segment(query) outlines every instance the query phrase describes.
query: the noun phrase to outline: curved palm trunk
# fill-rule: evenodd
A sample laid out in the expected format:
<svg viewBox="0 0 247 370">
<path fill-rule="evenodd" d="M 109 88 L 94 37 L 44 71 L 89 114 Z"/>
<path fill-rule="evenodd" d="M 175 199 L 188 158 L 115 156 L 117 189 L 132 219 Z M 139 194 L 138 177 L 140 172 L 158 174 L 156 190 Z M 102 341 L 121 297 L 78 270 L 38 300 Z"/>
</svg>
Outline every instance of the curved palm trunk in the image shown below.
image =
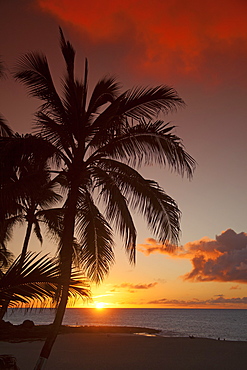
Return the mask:
<svg viewBox="0 0 247 370">
<path fill-rule="evenodd" d="M 61 243 L 61 276 L 63 284 L 62 293 L 60 301 L 57 309 L 55 318 L 48 336 L 41 351 L 40 356 L 35 366 L 34 370 L 40 370 L 44 368 L 58 334 L 60 327 L 62 323 L 68 299 L 69 283 L 71 275 L 72 257 L 73 249 L 72 247 L 74 234 L 75 220 L 77 199 L 78 189 L 78 185 L 72 187 L 69 195 L 68 206 L 64 218 L 64 228 Z"/>
<path fill-rule="evenodd" d="M 28 224 L 25 237 L 23 244 L 20 260 L 20 266 L 22 265 L 26 255 L 31 235 L 33 223 L 32 221 L 28 221 Z"/>
<path fill-rule="evenodd" d="M 26 232 L 25 237 L 23 244 L 21 255 L 19 263 L 19 267 L 21 270 L 21 267 L 25 258 L 27 251 L 28 245 L 30 240 L 33 223 L 32 221 L 28 221 L 28 224 Z M 2 320 L 4 316 L 7 311 L 7 309 L 11 300 L 10 298 L 9 300 L 5 301 L 0 310 L 0 320 Z"/>
</svg>

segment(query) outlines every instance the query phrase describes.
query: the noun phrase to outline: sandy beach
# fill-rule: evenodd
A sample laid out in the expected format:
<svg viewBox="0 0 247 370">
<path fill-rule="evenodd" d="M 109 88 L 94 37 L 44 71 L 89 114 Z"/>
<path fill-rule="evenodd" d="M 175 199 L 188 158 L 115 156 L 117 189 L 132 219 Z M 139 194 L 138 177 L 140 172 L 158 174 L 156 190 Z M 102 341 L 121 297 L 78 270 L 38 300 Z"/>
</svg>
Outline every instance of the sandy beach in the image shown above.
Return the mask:
<svg viewBox="0 0 247 370">
<path fill-rule="evenodd" d="M 119 333 L 72 333 L 67 334 L 60 334 L 58 337 L 45 370 L 53 370 L 57 369 L 62 370 L 101 370 L 152 369 L 180 370 L 184 369 L 193 370 L 222 370 L 247 369 L 247 342 L 234 342 L 219 340 L 195 338 L 168 338 L 157 336 L 149 336 Z M 42 340 L 13 343 L 2 341 L 0 343 L 0 354 L 11 354 L 15 356 L 20 370 L 32 370 L 35 364 L 43 344 Z"/>
</svg>

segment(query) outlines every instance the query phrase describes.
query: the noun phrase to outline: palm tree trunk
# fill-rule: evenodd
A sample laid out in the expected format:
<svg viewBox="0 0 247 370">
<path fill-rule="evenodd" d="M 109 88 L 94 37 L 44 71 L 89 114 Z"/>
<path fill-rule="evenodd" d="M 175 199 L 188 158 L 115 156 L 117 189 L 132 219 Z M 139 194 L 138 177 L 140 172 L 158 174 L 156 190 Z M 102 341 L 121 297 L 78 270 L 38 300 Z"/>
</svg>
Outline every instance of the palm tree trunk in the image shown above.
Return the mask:
<svg viewBox="0 0 247 370">
<path fill-rule="evenodd" d="M 19 263 L 19 269 L 21 269 L 22 265 L 26 255 L 29 242 L 31 236 L 32 226 L 33 225 L 32 221 L 29 221 L 28 224 L 26 232 L 25 237 L 23 244 L 21 255 Z M 12 299 L 7 299 L 9 300 L 5 301 L 0 310 L 0 320 L 2 320 L 7 311 L 7 309 L 11 300 Z"/>
<path fill-rule="evenodd" d="M 31 234 L 33 223 L 32 221 L 28 221 L 27 229 L 26 231 L 25 238 L 23 244 L 20 260 L 20 267 L 21 267 L 25 258 L 27 251 L 29 242 L 31 235 Z"/>
<path fill-rule="evenodd" d="M 75 222 L 76 208 L 77 202 L 78 186 L 71 187 L 71 190 L 68 199 L 68 206 L 65 213 L 64 220 L 64 226 L 63 233 L 61 241 L 61 270 L 62 290 L 62 294 L 50 332 L 47 338 L 41 351 L 40 356 L 35 366 L 34 370 L 40 370 L 44 368 L 51 352 L 53 346 L 57 337 L 60 327 L 62 323 L 68 299 L 69 283 L 71 275 L 72 258 L 73 250 L 72 246 L 73 242 Z"/>
</svg>

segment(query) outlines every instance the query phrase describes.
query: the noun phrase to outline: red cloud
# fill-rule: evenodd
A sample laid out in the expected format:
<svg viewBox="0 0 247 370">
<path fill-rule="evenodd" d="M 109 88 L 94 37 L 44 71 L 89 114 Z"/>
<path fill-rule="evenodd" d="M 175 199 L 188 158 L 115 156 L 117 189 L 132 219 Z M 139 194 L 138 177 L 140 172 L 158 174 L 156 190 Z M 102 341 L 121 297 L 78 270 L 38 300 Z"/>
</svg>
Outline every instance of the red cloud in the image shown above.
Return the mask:
<svg viewBox="0 0 247 370">
<path fill-rule="evenodd" d="M 88 36 L 94 44 L 109 44 L 121 46 L 124 50 L 124 56 L 123 65 L 134 68 L 136 72 L 160 76 L 171 76 L 180 78 L 186 76 L 191 79 L 209 80 L 213 83 L 219 83 L 224 77 L 242 80 L 245 72 L 245 62 L 247 55 L 247 29 L 246 24 L 247 2 L 240 0 L 233 2 L 229 0 L 209 0 L 202 2 L 195 0 L 175 0 L 161 2 L 160 0 L 124 0 L 87 1 L 75 0 L 37 0 L 42 10 L 48 11 L 62 20 L 74 26 Z"/>
<path fill-rule="evenodd" d="M 192 271 L 187 274 L 183 277 L 185 280 L 198 281 L 214 281 L 247 283 L 247 234 L 242 232 L 238 234 L 229 228 L 214 240 L 208 238 L 204 238 L 200 240 L 188 243 L 178 249 L 173 250 L 172 253 L 169 253 L 165 247 L 151 239 L 152 243 L 143 244 L 137 249 L 147 255 L 154 253 L 170 254 L 171 256 L 178 258 L 188 258 L 191 260 L 193 267 Z"/>
</svg>

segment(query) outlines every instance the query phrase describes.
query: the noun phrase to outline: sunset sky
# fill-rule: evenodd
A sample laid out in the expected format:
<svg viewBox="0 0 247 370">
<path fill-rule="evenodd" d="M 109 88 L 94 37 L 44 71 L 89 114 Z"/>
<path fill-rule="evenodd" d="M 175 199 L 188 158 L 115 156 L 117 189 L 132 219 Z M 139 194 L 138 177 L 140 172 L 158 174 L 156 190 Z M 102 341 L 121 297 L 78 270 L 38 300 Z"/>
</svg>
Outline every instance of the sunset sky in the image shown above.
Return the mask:
<svg viewBox="0 0 247 370">
<path fill-rule="evenodd" d="M 186 108 L 163 119 L 176 126 L 176 134 L 183 139 L 186 150 L 194 157 L 198 164 L 192 182 L 166 170 L 155 167 L 141 169 L 145 178 L 157 180 L 168 194 L 176 200 L 182 213 L 180 245 L 173 253 L 168 254 L 149 232 L 141 218 L 135 217 L 138 234 L 137 266 L 130 266 L 120 240 L 116 237 L 116 263 L 103 284 L 98 287 L 92 286 L 94 302 L 91 306 L 101 303 L 106 307 L 247 308 L 247 67 L 247 0 L 206 0 L 202 2 L 195 0 L 114 0 L 96 1 L 80 0 L 0 0 L 0 55 L 6 66 L 6 78 L 0 81 L 0 110 L 15 132 L 26 133 L 31 131 L 33 115 L 40 102 L 27 96 L 25 88 L 14 81 L 10 74 L 20 56 L 29 51 L 42 51 L 47 57 L 58 89 L 64 66 L 60 51 L 58 26 L 62 27 L 65 35 L 75 47 L 77 75 L 82 77 L 85 57 L 89 59 L 89 76 L 92 87 L 103 75 L 115 75 L 125 90 L 137 85 L 154 86 L 165 84 L 174 87 L 186 103 Z M 20 251 L 24 231 L 20 229 L 9 247 L 17 256 Z M 44 253 L 55 251 L 55 246 L 47 240 L 42 247 Z M 40 251 L 40 245 L 32 238 L 32 250 Z"/>
</svg>

